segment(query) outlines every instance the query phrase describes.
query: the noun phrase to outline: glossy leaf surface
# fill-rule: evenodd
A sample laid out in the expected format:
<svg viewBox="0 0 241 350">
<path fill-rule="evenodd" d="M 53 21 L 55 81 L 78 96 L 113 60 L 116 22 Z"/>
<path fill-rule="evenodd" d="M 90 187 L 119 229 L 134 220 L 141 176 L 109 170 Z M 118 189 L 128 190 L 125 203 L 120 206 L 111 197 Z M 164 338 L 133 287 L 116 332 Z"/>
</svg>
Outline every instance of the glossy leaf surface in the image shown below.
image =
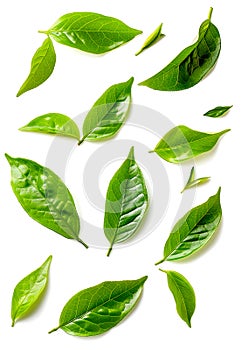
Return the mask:
<svg viewBox="0 0 241 350">
<path fill-rule="evenodd" d="M 190 175 L 187 182 L 185 186 L 181 192 L 182 193 L 187 189 L 189 189 L 198 185 L 203 184 L 209 181 L 210 179 L 210 177 L 204 177 L 196 179 L 195 178 L 195 170 L 193 166 L 190 173 Z"/>
<path fill-rule="evenodd" d="M 206 133 L 193 130 L 183 125 L 180 125 L 170 130 L 159 142 L 156 146 L 154 150 L 160 157 L 169 162 L 174 163 L 179 163 L 195 157 L 209 151 L 214 147 L 221 136 L 231 130 L 227 129 L 217 133 Z"/>
<path fill-rule="evenodd" d="M 195 293 L 192 286 L 186 278 L 181 274 L 174 271 L 168 271 L 160 270 L 167 274 L 167 278 L 168 284 L 170 290 L 173 295 L 176 305 L 177 312 L 181 319 L 186 322 L 189 327 L 191 327 L 191 319 L 195 310 L 196 302 Z"/>
<path fill-rule="evenodd" d="M 11 183 L 13 191 L 19 202 L 30 217 L 39 223 L 48 228 L 69 239 L 74 239 L 85 245 L 79 238 L 80 222 L 73 198 L 66 186 L 58 176 L 54 172 L 47 168 L 40 165 L 34 161 L 22 158 L 13 158 L 8 155 L 5 155 L 11 167 Z"/>
<path fill-rule="evenodd" d="M 50 265 L 52 260 L 52 256 L 49 256 L 48 258 L 39 268 L 28 275 L 17 284 L 14 290 L 12 298 L 11 316 L 12 318 L 12 326 L 14 326 L 15 322 L 19 319 L 26 315 L 38 301 L 42 295 L 47 285 Z"/>
<path fill-rule="evenodd" d="M 153 33 L 151 33 L 145 41 L 143 45 L 139 51 L 135 54 L 137 56 L 146 49 L 157 43 L 159 41 L 165 36 L 162 32 L 162 28 L 163 24 L 161 23 L 155 30 Z"/>
<path fill-rule="evenodd" d="M 84 140 L 91 141 L 100 141 L 109 138 L 113 136 L 118 132 L 122 125 L 125 121 L 127 117 L 131 101 L 131 90 L 134 79 L 135 78 L 131 78 L 127 81 L 122 83 L 116 84 L 107 89 L 102 95 L 95 103 L 91 109 L 88 113 L 84 121 L 83 126 L 83 137 L 80 142 L 81 144 Z"/>
<path fill-rule="evenodd" d="M 55 66 L 56 60 L 56 56 L 53 44 L 50 38 L 46 38 L 40 48 L 36 51 L 32 59 L 30 72 L 27 78 L 17 93 L 17 97 L 28 91 L 37 87 L 47 80 L 53 72 Z"/>
<path fill-rule="evenodd" d="M 221 48 L 221 40 L 219 32 L 215 25 L 212 24 L 210 19 L 212 10 L 211 9 L 209 18 L 202 23 L 200 27 L 198 40 L 192 45 L 186 48 L 170 63 L 166 67 L 156 74 L 148 79 L 140 83 L 139 85 L 143 85 L 156 90 L 165 91 L 175 91 L 187 89 L 192 87 L 202 80 L 210 71 L 214 66 L 219 56 Z"/>
<path fill-rule="evenodd" d="M 49 332 L 52 333 L 60 328 L 69 334 L 77 336 L 92 336 L 101 334 L 109 330 L 115 326 L 133 310 L 137 303 L 140 297 L 147 277 L 144 277 L 137 280 L 115 281 L 104 282 L 93 287 L 81 291 L 71 298 L 64 307 L 61 314 L 58 327 Z"/>
<path fill-rule="evenodd" d="M 213 118 L 217 118 L 225 115 L 233 106 L 219 106 L 215 108 L 210 110 L 203 115 L 205 116 L 211 117 Z"/>
<path fill-rule="evenodd" d="M 143 175 L 134 157 L 134 148 L 132 147 L 129 153 L 128 157 L 114 175 L 109 184 L 107 191 L 105 208 L 104 227 L 105 235 L 110 243 L 110 248 L 107 255 L 109 255 L 114 244 L 124 242 L 129 239 L 134 235 L 141 224 L 148 206 L 148 194 Z"/>
<path fill-rule="evenodd" d="M 222 211 L 220 201 L 220 195 L 221 187 L 214 196 L 212 196 L 204 203 L 188 211 L 176 224 L 173 228 L 164 246 L 164 257 L 157 265 L 162 262 L 165 261 L 179 260 L 191 255 L 206 245 L 217 229 L 220 223 L 222 215 Z"/>
<path fill-rule="evenodd" d="M 38 117 L 34 119 L 24 126 L 19 129 L 21 131 L 34 132 L 52 134 L 75 138 L 78 140 L 80 139 L 80 135 L 78 127 L 74 121 L 70 118 L 65 115 L 57 113 L 49 113 Z"/>
<path fill-rule="evenodd" d="M 59 18 L 55 24 L 47 31 L 39 31 L 50 36 L 59 43 L 84 51 L 91 53 L 100 54 L 110 51 L 131 40 L 137 35 L 143 32 L 132 28 L 121 21 L 115 18 L 102 15 L 97 13 L 85 12 L 75 12 L 66 14 Z"/>
</svg>

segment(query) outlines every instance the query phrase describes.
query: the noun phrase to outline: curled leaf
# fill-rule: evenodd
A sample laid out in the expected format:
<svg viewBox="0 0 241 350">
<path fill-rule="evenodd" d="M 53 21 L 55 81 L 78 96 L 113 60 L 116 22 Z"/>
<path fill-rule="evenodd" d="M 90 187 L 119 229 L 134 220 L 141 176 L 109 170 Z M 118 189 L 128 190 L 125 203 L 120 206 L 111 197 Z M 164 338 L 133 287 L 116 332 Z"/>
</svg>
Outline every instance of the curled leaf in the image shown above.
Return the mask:
<svg viewBox="0 0 241 350">
<path fill-rule="evenodd" d="M 223 116 L 228 113 L 228 111 L 234 106 L 217 106 L 219 107 L 215 107 L 215 108 L 210 110 L 203 115 L 206 116 L 214 118 L 217 118 Z"/>
<path fill-rule="evenodd" d="M 162 32 L 162 28 L 163 24 L 162 22 L 155 30 L 153 33 L 151 33 L 145 41 L 143 45 L 139 51 L 134 55 L 137 56 L 146 49 L 157 43 L 159 41 L 165 36 Z"/>
<path fill-rule="evenodd" d="M 192 167 L 188 180 L 185 186 L 181 192 L 182 193 L 187 189 L 189 189 L 198 185 L 203 184 L 209 181 L 210 179 L 210 177 L 204 177 L 196 179 L 195 178 L 195 171 L 194 167 Z"/>
</svg>

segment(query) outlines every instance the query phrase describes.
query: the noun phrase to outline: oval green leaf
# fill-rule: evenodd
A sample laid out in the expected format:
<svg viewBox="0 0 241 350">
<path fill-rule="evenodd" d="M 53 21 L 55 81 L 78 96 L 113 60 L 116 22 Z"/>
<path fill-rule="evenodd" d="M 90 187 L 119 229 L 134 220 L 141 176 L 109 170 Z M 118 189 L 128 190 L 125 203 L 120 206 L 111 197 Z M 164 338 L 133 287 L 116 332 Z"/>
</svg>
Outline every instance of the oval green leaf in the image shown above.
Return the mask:
<svg viewBox="0 0 241 350">
<path fill-rule="evenodd" d="M 54 172 L 47 168 L 40 165 L 34 161 L 22 158 L 13 158 L 6 154 L 6 157 L 11 167 L 11 185 L 14 193 L 22 207 L 30 217 L 42 225 L 69 239 L 75 239 L 87 247 L 85 243 L 79 238 L 80 224 L 79 218 L 72 195 L 62 181 Z"/>
<path fill-rule="evenodd" d="M 114 244 L 124 242 L 132 237 L 136 233 L 142 222 L 148 206 L 148 194 L 143 175 L 134 157 L 134 148 L 132 147 L 129 153 L 128 157 L 114 175 L 109 184 L 107 191 L 105 207 L 104 228 L 104 232 L 106 237 L 110 243 L 110 247 L 107 255 L 109 255 Z"/>
<path fill-rule="evenodd" d="M 202 80 L 210 71 L 214 66 L 219 56 L 221 48 L 221 40 L 219 32 L 216 26 L 211 23 L 211 16 L 212 10 L 211 8 L 209 18 L 202 23 L 200 27 L 198 40 L 192 45 L 184 49 L 175 59 L 159 72 L 153 76 L 139 84 L 156 90 L 165 91 L 175 91 L 187 89 L 192 87 Z"/>
<path fill-rule="evenodd" d="M 168 284 L 170 290 L 173 295 L 176 305 L 177 312 L 181 319 L 186 322 L 191 329 L 191 319 L 194 313 L 196 304 L 195 292 L 194 292 L 193 288 L 187 279 L 181 274 L 174 271 L 170 271 L 160 270 L 167 274 L 167 278 Z"/>
<path fill-rule="evenodd" d="M 64 307 L 60 316 L 59 322 L 59 326 L 49 332 L 52 333 L 60 328 L 69 334 L 84 337 L 98 335 L 104 333 L 114 327 L 134 309 L 140 297 L 147 277 L 146 276 L 137 280 L 115 281 L 104 282 L 93 287 L 81 291 L 71 298 Z"/>
<path fill-rule="evenodd" d="M 221 187 L 214 196 L 212 196 L 204 203 L 192 209 L 183 216 L 176 224 L 173 228 L 164 246 L 164 258 L 155 265 L 157 265 L 165 261 L 170 261 L 179 260 L 191 255 L 206 245 L 216 231 L 221 221 L 222 215 L 222 211 L 220 201 L 220 195 Z"/>
<path fill-rule="evenodd" d="M 217 106 L 219 107 L 215 107 L 215 108 L 210 110 L 203 115 L 205 116 L 211 117 L 213 118 L 217 118 L 225 115 L 233 106 Z"/>
<path fill-rule="evenodd" d="M 170 130 L 159 142 L 156 146 L 154 150 L 160 157 L 169 162 L 174 163 L 179 163 L 193 158 L 211 150 L 214 147 L 221 136 L 231 130 L 227 129 L 217 133 L 206 133 L 193 130 L 183 125 L 180 125 Z"/>
<path fill-rule="evenodd" d="M 116 84 L 107 89 L 102 95 L 95 103 L 91 109 L 88 113 L 84 121 L 83 126 L 83 137 L 79 143 L 80 145 L 84 140 L 91 141 L 100 141 L 109 138 L 113 136 L 118 132 L 122 125 L 125 121 L 127 117 L 131 101 L 131 90 L 134 79 L 135 78 L 131 78 L 127 81 L 122 83 Z"/>
<path fill-rule="evenodd" d="M 76 138 L 79 142 L 80 136 L 78 127 L 72 119 L 65 115 L 57 113 L 49 113 L 38 117 L 34 119 L 24 126 L 19 129 L 21 131 L 42 133 L 59 135 L 69 137 Z"/>
<path fill-rule="evenodd" d="M 36 51 L 32 59 L 30 72 L 27 78 L 23 84 L 20 88 L 17 94 L 17 97 L 28 91 L 37 87 L 43 83 L 49 78 L 53 71 L 55 66 L 56 60 L 56 56 L 53 44 L 49 36 L 43 43 L 40 48 Z"/>
<path fill-rule="evenodd" d="M 157 43 L 159 41 L 165 36 L 162 32 L 162 29 L 163 23 L 161 23 L 150 36 L 148 36 L 140 50 L 134 55 L 137 56 L 146 49 Z"/>
<path fill-rule="evenodd" d="M 195 178 L 195 171 L 194 167 L 192 167 L 188 180 L 185 186 L 181 192 L 182 193 L 187 189 L 189 189 L 198 185 L 203 184 L 209 181 L 210 179 L 210 177 L 204 177 L 196 179 Z"/>
<path fill-rule="evenodd" d="M 49 35 L 59 43 L 87 52 L 97 54 L 101 54 L 110 51 L 131 40 L 137 35 L 141 34 L 142 31 L 131 28 L 121 21 L 115 18 L 102 15 L 102 14 L 87 12 L 74 12 L 72 13 L 66 14 L 59 18 L 53 26 L 47 31 L 38 31 Z"/>
<path fill-rule="evenodd" d="M 36 304 L 40 299 L 43 293 L 46 288 L 48 282 L 49 272 L 50 265 L 52 260 L 52 256 L 49 256 L 48 258 L 39 268 L 28 275 L 17 284 L 14 290 L 12 298 L 11 316 L 12 320 L 12 325 L 13 327 L 16 321 L 24 316 L 31 311 L 31 310 Z"/>
</svg>

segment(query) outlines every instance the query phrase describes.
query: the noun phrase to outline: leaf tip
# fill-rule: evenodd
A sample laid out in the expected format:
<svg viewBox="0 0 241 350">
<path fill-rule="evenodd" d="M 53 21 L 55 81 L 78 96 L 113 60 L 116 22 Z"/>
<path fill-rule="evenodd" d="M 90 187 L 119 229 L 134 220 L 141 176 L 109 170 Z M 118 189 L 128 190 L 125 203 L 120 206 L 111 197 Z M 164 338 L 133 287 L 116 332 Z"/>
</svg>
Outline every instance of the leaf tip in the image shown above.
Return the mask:
<svg viewBox="0 0 241 350">
<path fill-rule="evenodd" d="M 128 156 L 129 161 L 130 160 L 134 160 L 135 159 L 134 154 L 134 147 L 133 145 L 130 149 Z"/>
<path fill-rule="evenodd" d="M 5 157 L 9 163 L 10 165 L 11 163 L 13 159 L 14 158 L 10 157 L 7 153 L 5 153 Z"/>
</svg>

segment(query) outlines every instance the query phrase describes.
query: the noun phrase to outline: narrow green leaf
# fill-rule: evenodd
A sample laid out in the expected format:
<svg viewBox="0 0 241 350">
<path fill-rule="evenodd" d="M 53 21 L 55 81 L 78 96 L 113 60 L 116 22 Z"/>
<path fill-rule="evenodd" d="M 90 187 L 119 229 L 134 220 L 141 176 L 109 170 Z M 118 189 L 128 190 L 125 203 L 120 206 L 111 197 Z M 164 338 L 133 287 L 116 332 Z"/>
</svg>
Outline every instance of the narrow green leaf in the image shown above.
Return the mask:
<svg viewBox="0 0 241 350">
<path fill-rule="evenodd" d="M 157 43 L 159 41 L 165 36 L 162 32 L 162 28 L 163 24 L 162 22 L 155 30 L 153 33 L 151 33 L 145 41 L 143 45 L 139 51 L 135 54 L 137 56 L 146 49 Z"/>
<path fill-rule="evenodd" d="M 43 43 L 41 47 L 36 51 L 32 59 L 30 72 L 27 78 L 17 93 L 17 97 L 28 91 L 37 87 L 43 83 L 49 78 L 53 71 L 55 66 L 56 60 L 56 56 L 53 44 L 49 36 Z"/>
<path fill-rule="evenodd" d="M 137 280 L 113 281 L 104 282 L 95 286 L 81 291 L 72 297 L 63 308 L 59 321 L 59 325 L 48 333 L 52 333 L 60 328 L 67 333 L 72 335 L 85 337 L 98 335 L 104 333 L 114 327 L 132 311 L 136 307 L 137 303 L 140 298 L 147 275 Z"/>
<path fill-rule="evenodd" d="M 189 189 L 196 186 L 200 184 L 203 184 L 209 181 L 210 179 L 210 177 L 204 177 L 196 179 L 195 178 L 195 171 L 194 167 L 192 167 L 189 178 L 185 186 L 181 192 L 182 193 L 187 189 Z"/>
<path fill-rule="evenodd" d="M 83 137 L 79 143 L 80 145 L 84 140 L 91 141 L 100 141 L 114 136 L 118 132 L 122 125 L 125 121 L 127 117 L 131 101 L 131 90 L 134 79 L 135 78 L 131 78 L 127 81 L 122 83 L 116 84 L 107 89 L 102 95 L 95 103 L 91 109 L 88 113 L 84 121 L 83 126 Z"/>
<path fill-rule="evenodd" d="M 57 42 L 80 50 L 96 54 L 101 54 L 110 51 L 131 40 L 137 35 L 141 34 L 142 31 L 131 28 L 121 21 L 115 18 L 102 15 L 97 13 L 85 12 L 74 12 L 66 14 L 59 18 L 53 26 L 47 31 L 39 31 L 40 33 L 44 33 L 51 36 Z"/>
<path fill-rule="evenodd" d="M 179 260 L 191 255 L 206 245 L 216 231 L 220 223 L 222 215 L 222 211 L 220 201 L 220 195 L 221 187 L 214 196 L 212 196 L 204 203 L 190 210 L 179 220 L 173 228 L 165 244 L 164 251 L 164 258 L 155 264 L 157 265 L 165 261 L 170 261 Z"/>
<path fill-rule="evenodd" d="M 190 159 L 200 155 L 211 150 L 216 144 L 221 136 L 231 130 L 227 129 L 217 133 L 205 133 L 193 130 L 183 125 L 180 125 L 170 130 L 159 142 L 156 146 L 154 150 L 160 157 L 169 162 L 174 163 L 179 163 Z"/>
<path fill-rule="evenodd" d="M 80 140 L 80 135 L 78 127 L 74 121 L 70 118 L 65 115 L 57 113 L 49 113 L 38 117 L 34 119 L 24 126 L 19 129 L 20 131 L 33 132 L 52 134 L 70 137 Z"/>
<path fill-rule="evenodd" d="M 17 284 L 14 290 L 12 298 L 11 316 L 12 320 L 12 325 L 13 327 L 16 321 L 24 316 L 31 311 L 32 307 L 36 305 L 43 293 L 46 288 L 48 282 L 49 272 L 50 265 L 52 260 L 52 256 L 49 256 L 48 258 L 39 268 L 28 275 Z"/>
<path fill-rule="evenodd" d="M 174 271 L 159 270 L 167 274 L 167 278 L 168 284 L 170 290 L 173 295 L 176 305 L 177 312 L 181 319 L 187 323 L 187 324 L 191 329 L 191 319 L 194 313 L 196 304 L 195 292 L 194 292 L 193 288 L 187 279 L 181 274 Z"/>
<path fill-rule="evenodd" d="M 54 172 L 47 168 L 40 165 L 34 161 L 22 158 L 13 158 L 6 154 L 6 157 L 11 167 L 11 184 L 13 191 L 19 202 L 23 208 L 31 218 L 46 227 L 69 239 L 75 239 L 87 247 L 85 243 L 79 238 L 80 223 L 78 214 L 76 210 L 75 204 L 71 194 L 63 182 Z"/>
<path fill-rule="evenodd" d="M 209 18 L 202 23 L 200 27 L 198 40 L 192 45 L 186 48 L 163 69 L 153 76 L 139 84 L 156 90 L 165 91 L 175 91 L 187 89 L 192 87 L 202 80 L 211 70 L 214 66 L 219 56 L 221 48 L 221 38 L 218 30 L 211 22 L 211 17 L 212 9 L 211 7 Z"/>
<path fill-rule="evenodd" d="M 213 117 L 211 118 L 216 118 L 226 115 L 228 112 L 233 106 L 219 106 L 215 108 L 210 110 L 204 114 L 204 116 Z"/>
<path fill-rule="evenodd" d="M 148 206 L 148 194 L 143 175 L 134 157 L 134 148 L 132 147 L 129 153 L 128 157 L 114 175 L 109 184 L 107 191 L 105 208 L 104 227 L 105 235 L 110 243 L 110 248 L 107 255 L 109 255 L 114 244 L 124 242 L 132 237 L 136 233 L 142 222 Z"/>
</svg>

